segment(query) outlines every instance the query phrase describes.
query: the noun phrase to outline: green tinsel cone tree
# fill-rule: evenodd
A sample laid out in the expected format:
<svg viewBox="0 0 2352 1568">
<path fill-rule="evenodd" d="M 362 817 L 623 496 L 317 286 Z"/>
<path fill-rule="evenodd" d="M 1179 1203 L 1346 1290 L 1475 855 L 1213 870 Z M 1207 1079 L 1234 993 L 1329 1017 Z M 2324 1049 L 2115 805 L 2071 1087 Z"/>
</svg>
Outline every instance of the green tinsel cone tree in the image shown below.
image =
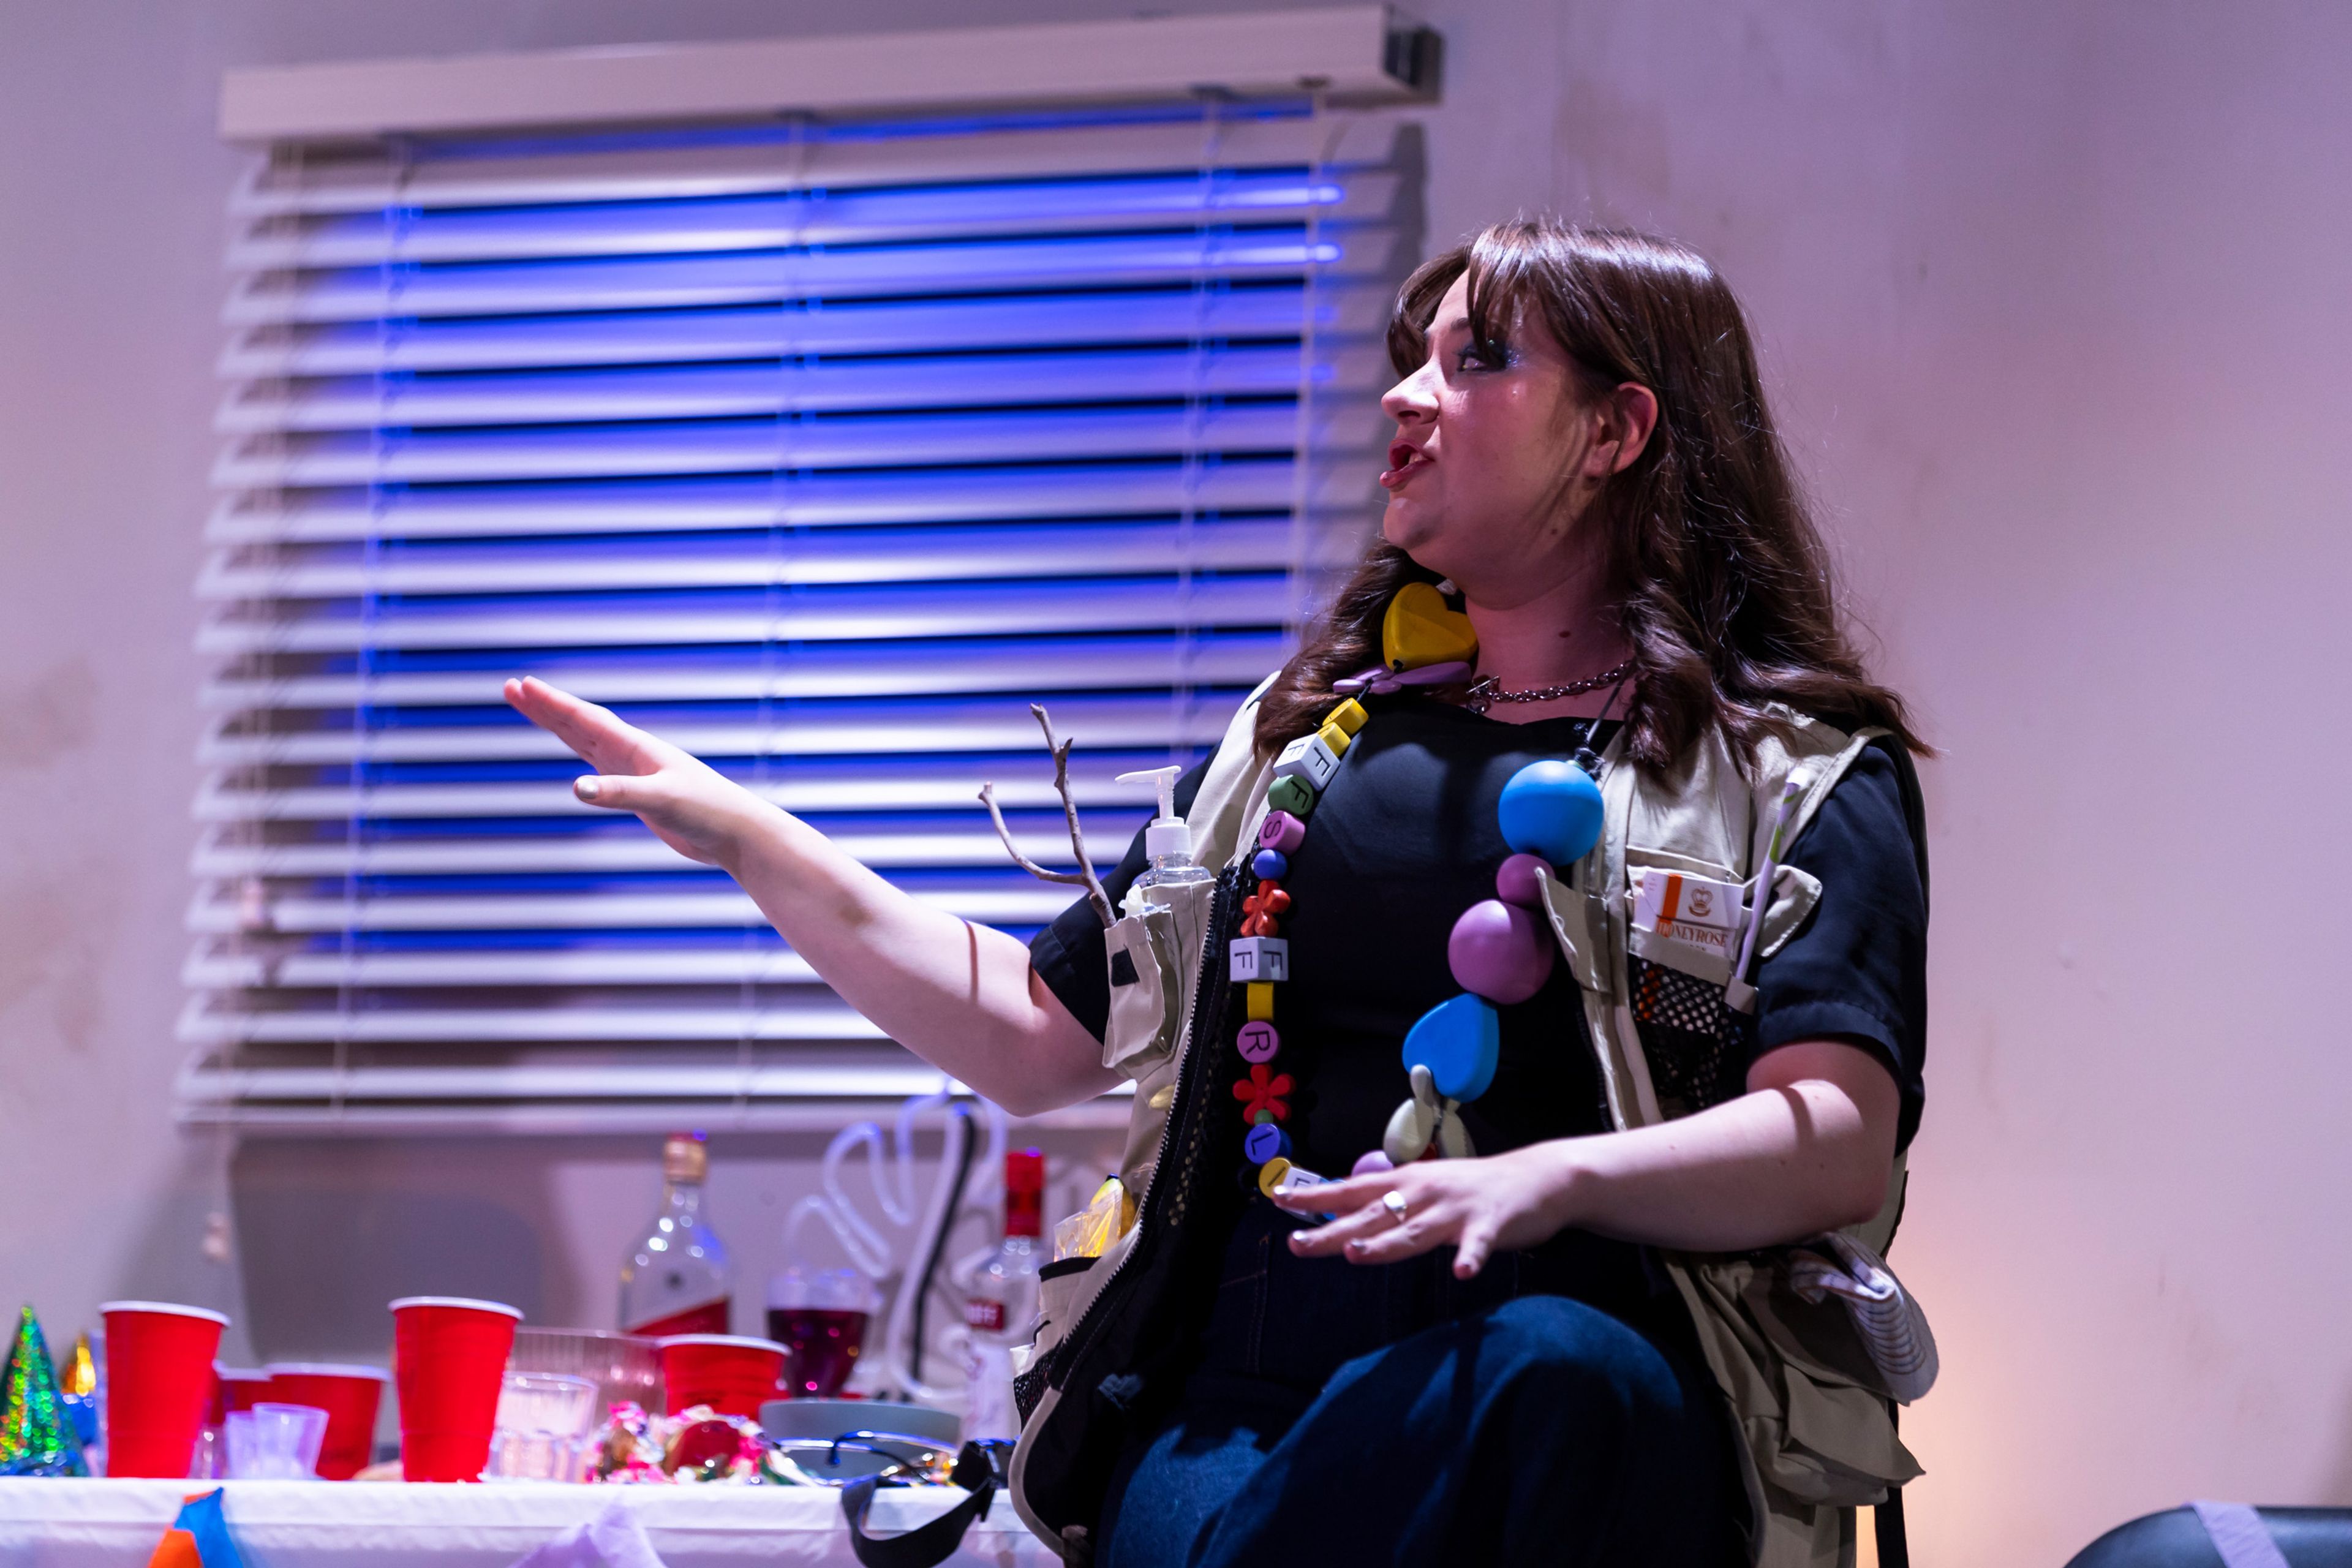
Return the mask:
<svg viewBox="0 0 2352 1568">
<path fill-rule="evenodd" d="M 88 1472 L 77 1434 L 64 1406 L 44 1336 L 31 1306 L 23 1307 L 4 1374 L 0 1374 L 0 1476 L 86 1476 Z"/>
</svg>

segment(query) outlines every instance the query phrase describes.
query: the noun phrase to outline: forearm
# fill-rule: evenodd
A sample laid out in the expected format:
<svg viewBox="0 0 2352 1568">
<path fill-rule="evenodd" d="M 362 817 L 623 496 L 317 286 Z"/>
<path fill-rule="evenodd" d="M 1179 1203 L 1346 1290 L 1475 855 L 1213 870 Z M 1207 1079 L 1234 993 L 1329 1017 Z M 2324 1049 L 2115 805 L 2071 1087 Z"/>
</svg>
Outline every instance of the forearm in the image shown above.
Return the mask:
<svg viewBox="0 0 2352 1568">
<path fill-rule="evenodd" d="M 506 700 L 597 769 L 573 782 L 577 798 L 597 807 L 635 814 L 667 846 L 690 860 L 724 868 L 745 889 L 788 942 L 842 998 L 908 1048 L 1015 1113 L 1033 1113 L 1076 1101 L 1115 1086 L 1117 1076 L 1099 1067 L 1100 1046 L 1036 976 L 1020 942 L 934 910 L 891 886 L 800 820 L 763 802 L 697 759 L 602 708 L 532 678 L 506 681 Z"/>
<path fill-rule="evenodd" d="M 725 865 L 788 942 L 845 1002 L 918 1055 L 1017 1114 L 1029 1114 L 1075 1102 L 1116 1086 L 1119 1076 L 1099 1066 L 1099 1046 L 1034 973 L 1025 946 L 1002 931 L 956 918 L 905 893 L 835 846 L 815 829 L 781 811 L 763 807 L 745 824 Z"/>
<path fill-rule="evenodd" d="M 1893 1148 L 1887 1130 L 1873 1124 L 1847 1089 L 1830 1080 L 1805 1079 L 1752 1091 L 1728 1102 L 1679 1120 L 1628 1131 L 1548 1142 L 1531 1150 L 1545 1163 L 1553 1215 L 1560 1225 L 1676 1250 L 1734 1251 L 1787 1242 L 1867 1219 L 1880 1207 Z"/>
</svg>

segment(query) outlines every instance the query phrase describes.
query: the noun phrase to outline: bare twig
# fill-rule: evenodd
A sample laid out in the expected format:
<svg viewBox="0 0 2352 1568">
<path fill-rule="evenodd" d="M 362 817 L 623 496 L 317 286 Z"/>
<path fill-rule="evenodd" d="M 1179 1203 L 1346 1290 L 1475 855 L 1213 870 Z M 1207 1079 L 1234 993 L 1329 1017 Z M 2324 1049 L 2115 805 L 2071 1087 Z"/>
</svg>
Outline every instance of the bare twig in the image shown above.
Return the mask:
<svg viewBox="0 0 2352 1568">
<path fill-rule="evenodd" d="M 1093 909 L 1107 928 L 1115 922 L 1116 915 L 1107 892 L 1093 870 L 1067 778 L 1067 759 L 1073 742 L 1067 740 L 1056 741 L 1045 708 L 1032 703 L 1032 712 L 1039 721 L 1055 764 L 1055 787 L 1064 805 L 1070 837 L 1079 870 L 1075 874 L 1051 870 L 1030 860 L 1016 847 L 995 800 L 992 783 L 983 784 L 978 797 L 987 806 L 997 834 L 1013 860 L 1034 878 L 1053 883 L 1085 886 Z"/>
</svg>

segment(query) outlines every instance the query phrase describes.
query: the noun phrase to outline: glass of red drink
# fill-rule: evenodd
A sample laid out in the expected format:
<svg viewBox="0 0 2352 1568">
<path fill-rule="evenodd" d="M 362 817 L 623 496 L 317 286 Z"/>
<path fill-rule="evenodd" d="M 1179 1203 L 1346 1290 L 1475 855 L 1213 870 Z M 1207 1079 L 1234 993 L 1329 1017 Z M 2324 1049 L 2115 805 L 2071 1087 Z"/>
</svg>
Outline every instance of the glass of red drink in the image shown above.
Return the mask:
<svg viewBox="0 0 2352 1568">
<path fill-rule="evenodd" d="M 831 1397 L 839 1394 L 854 1372 L 869 1317 L 877 1305 L 873 1287 L 862 1274 L 851 1269 L 806 1270 L 793 1267 L 772 1276 L 769 1284 L 767 1316 L 768 1337 L 792 1348 L 787 1387 L 792 1397 Z"/>
</svg>

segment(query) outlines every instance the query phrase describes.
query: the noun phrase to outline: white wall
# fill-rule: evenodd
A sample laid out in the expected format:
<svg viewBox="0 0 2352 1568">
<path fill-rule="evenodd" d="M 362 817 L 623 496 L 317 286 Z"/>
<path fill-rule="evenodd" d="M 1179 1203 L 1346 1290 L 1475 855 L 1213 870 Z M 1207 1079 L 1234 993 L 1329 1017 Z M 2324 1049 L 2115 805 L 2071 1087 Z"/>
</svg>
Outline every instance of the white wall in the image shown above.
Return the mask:
<svg viewBox="0 0 2352 1568">
<path fill-rule="evenodd" d="M 2352 98 L 2340 88 L 2352 14 L 2322 3 L 2111 6 L 2086 0 L 1831 0 L 1809 6 L 1629 0 L 1453 0 L 1423 7 L 1448 37 L 1446 102 L 1428 115 L 1434 237 L 1528 205 L 1654 226 L 1708 249 L 1742 289 L 1762 333 L 1783 416 L 1895 677 L 1948 755 L 1927 773 L 1937 877 L 1929 1100 L 1898 1262 L 1937 1315 L 1947 1381 L 1906 1423 L 1930 1474 L 1910 1493 L 1920 1563 L 2057 1563 L 2112 1522 L 2196 1495 L 2352 1504 L 2352 1264 L 2339 1240 L 2352 1160 L 2339 1129 L 2352 1095 L 2331 897 L 2352 869 L 2327 815 L 2347 752 L 2335 686 L 2347 458 Z M 192 582 L 207 458 L 222 196 L 237 165 L 208 135 L 218 70 L 229 64 L 832 30 L 837 8 L 794 3 L 276 0 L 9 6 L 0 79 L 0 778 L 16 821 L 0 847 L 0 1281 L 67 1331 L 104 1295 L 149 1290 L 236 1306 L 265 1352 L 347 1347 L 383 1282 L 325 1284 L 356 1253 L 583 1314 L 601 1310 L 609 1263 L 648 1198 L 646 1150 L 597 1141 L 485 1146 L 183 1142 L 166 1121 L 193 768 Z M 714 1203 L 754 1249 L 807 1175 L 807 1140 L 719 1144 Z M 1099 16 L 1087 1 L 870 0 L 861 27 Z M 235 1207 L 253 1291 L 198 1251 L 206 1213 Z M 331 1234 L 308 1275 L 273 1260 Z"/>
</svg>

